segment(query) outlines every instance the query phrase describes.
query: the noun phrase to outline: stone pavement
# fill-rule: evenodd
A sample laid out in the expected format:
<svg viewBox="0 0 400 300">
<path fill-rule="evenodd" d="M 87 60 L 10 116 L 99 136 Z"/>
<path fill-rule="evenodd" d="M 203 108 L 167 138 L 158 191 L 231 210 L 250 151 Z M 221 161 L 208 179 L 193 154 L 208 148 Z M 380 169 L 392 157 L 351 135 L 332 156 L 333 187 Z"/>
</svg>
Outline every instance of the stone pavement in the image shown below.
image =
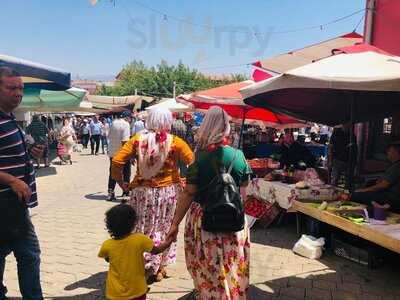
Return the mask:
<svg viewBox="0 0 400 300">
<path fill-rule="evenodd" d="M 91 156 L 86 153 L 74 153 L 74 165 L 55 165 L 48 169 L 39 169 L 38 187 L 40 206 L 32 211 L 33 220 L 40 240 L 42 252 L 42 283 L 46 299 L 103 299 L 107 263 L 97 257 L 99 246 L 108 237 L 103 220 L 105 211 L 114 204 L 105 201 L 109 161 L 105 155 Z M 282 226 L 278 228 L 252 230 L 251 267 L 251 286 L 249 299 L 320 299 L 324 300 L 349 299 L 400 299 L 400 276 L 395 267 L 385 267 L 374 271 L 328 254 L 318 261 L 309 260 L 295 255 L 290 250 L 297 239 L 293 227 Z M 184 299 L 193 287 L 190 277 L 185 267 L 182 239 L 180 235 L 178 258 L 177 264 L 168 268 L 170 278 L 151 286 L 147 299 Z M 9 297 L 19 297 L 15 260 L 11 254 L 7 260 L 5 282 L 9 290 Z"/>
</svg>

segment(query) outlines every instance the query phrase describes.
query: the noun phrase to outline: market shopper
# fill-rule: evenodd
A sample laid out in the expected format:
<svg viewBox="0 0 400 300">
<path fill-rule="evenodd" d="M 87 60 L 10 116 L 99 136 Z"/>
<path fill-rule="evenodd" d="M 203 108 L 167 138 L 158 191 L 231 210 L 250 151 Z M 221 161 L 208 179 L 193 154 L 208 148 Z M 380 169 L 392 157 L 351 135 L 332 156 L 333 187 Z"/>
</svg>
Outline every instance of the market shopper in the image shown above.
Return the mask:
<svg viewBox="0 0 400 300">
<path fill-rule="evenodd" d="M 44 147 L 43 156 L 37 159 L 36 160 L 37 166 L 39 169 L 40 165 L 41 158 L 43 158 L 45 166 L 45 167 L 49 167 L 49 144 L 48 137 L 49 131 L 47 127 L 44 122 L 41 121 L 39 115 L 35 115 L 32 117 L 32 121 L 28 127 L 27 126 L 26 133 L 30 135 L 31 135 L 35 143 L 38 144 L 42 145 Z"/>
<path fill-rule="evenodd" d="M 109 136 L 110 126 L 105 118 L 102 118 L 101 121 L 101 142 L 102 154 L 105 154 L 105 151 L 108 151 L 108 140 Z"/>
<path fill-rule="evenodd" d="M 0 195 L 0 299 L 6 299 L 7 288 L 3 284 L 3 279 L 5 268 L 6 258 L 12 251 L 17 261 L 19 286 L 23 299 L 39 300 L 43 299 L 40 281 L 40 251 L 39 242 L 29 215 L 28 208 L 38 206 L 34 171 L 30 156 L 41 157 L 44 147 L 34 146 L 29 150 L 24 140 L 24 136 L 12 113 L 20 105 L 23 94 L 23 83 L 20 76 L 7 67 L 0 67 Z"/>
<path fill-rule="evenodd" d="M 400 213 L 400 143 L 392 143 L 387 149 L 387 157 L 391 164 L 386 170 L 384 174 L 376 183 L 371 186 L 356 190 L 351 196 L 352 201 L 365 204 L 371 207 L 375 203 L 382 205 L 389 204 L 392 211 Z"/>
<path fill-rule="evenodd" d="M 237 232 L 219 233 L 212 233 L 202 229 L 202 222 L 203 210 L 201 206 L 204 190 L 210 183 L 216 175 L 213 162 L 221 162 L 227 171 L 233 160 L 231 174 L 237 186 L 240 186 L 243 194 L 250 178 L 251 171 L 242 152 L 225 144 L 230 132 L 229 117 L 220 107 L 213 107 L 208 110 L 198 133 L 198 143 L 195 163 L 190 166 L 187 175 L 187 186 L 179 198 L 177 207 L 170 231 L 167 238 L 177 236 L 180 222 L 186 214 L 185 241 L 185 254 L 187 268 L 193 279 L 195 288 L 195 299 L 246 299 L 246 294 L 249 284 L 249 252 L 250 248 L 249 231 L 246 225 L 243 230 Z"/>
<path fill-rule="evenodd" d="M 90 131 L 90 136 L 91 154 L 94 155 L 98 155 L 99 150 L 100 146 L 101 129 L 101 125 L 103 125 L 99 121 L 97 116 L 94 116 L 92 120 L 89 125 Z"/>
<path fill-rule="evenodd" d="M 82 144 L 85 149 L 87 149 L 90 137 L 90 126 L 88 121 L 85 117 L 82 121 L 80 129 L 81 137 Z"/>
<path fill-rule="evenodd" d="M 164 240 L 169 229 L 175 212 L 176 203 L 181 190 L 181 180 L 179 172 L 179 160 L 188 165 L 192 163 L 194 156 L 188 145 L 180 138 L 170 134 L 171 127 L 173 120 L 171 112 L 165 108 L 155 108 L 150 111 L 146 123 L 147 128 L 134 136 L 114 155 L 112 166 L 112 176 L 125 191 L 132 189 L 130 203 L 138 214 L 138 220 L 135 231 L 143 233 L 155 241 L 156 246 Z M 145 254 L 147 275 L 160 282 L 166 275 L 166 265 L 176 262 L 176 242 L 160 255 Z M 135 158 L 137 162 L 137 174 L 129 186 L 124 182 L 122 171 L 126 163 Z"/>
<path fill-rule="evenodd" d="M 109 137 L 109 142 L 108 155 L 110 159 L 109 175 L 108 184 L 108 195 L 107 200 L 112 201 L 116 200 L 115 195 L 115 191 L 116 181 L 112 178 L 111 174 L 112 160 L 114 156 L 120 149 L 130 138 L 130 127 L 131 113 L 128 111 L 123 111 L 122 114 L 114 119 L 110 128 Z M 123 182 L 129 185 L 131 174 L 131 165 L 130 161 L 125 163 L 123 170 Z M 123 191 L 123 197 L 129 193 L 124 191 Z"/>
<path fill-rule="evenodd" d="M 345 124 L 345 125 L 335 128 L 332 134 L 328 148 L 328 170 L 330 177 L 330 181 L 332 185 L 337 185 L 341 176 L 344 175 L 345 179 L 348 179 L 349 172 L 348 167 L 350 155 L 350 124 Z M 354 166 L 357 159 L 357 147 L 356 136 L 353 134 L 354 145 L 353 145 L 351 153 Z M 354 173 L 354 170 L 351 171 Z"/>
</svg>

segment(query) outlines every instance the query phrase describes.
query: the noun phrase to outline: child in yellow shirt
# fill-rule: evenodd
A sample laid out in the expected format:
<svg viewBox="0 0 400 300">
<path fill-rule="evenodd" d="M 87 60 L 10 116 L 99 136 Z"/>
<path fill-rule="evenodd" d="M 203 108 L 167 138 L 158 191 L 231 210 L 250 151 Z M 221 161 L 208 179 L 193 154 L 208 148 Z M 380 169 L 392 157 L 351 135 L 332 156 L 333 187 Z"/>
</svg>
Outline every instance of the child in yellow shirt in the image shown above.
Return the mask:
<svg viewBox="0 0 400 300">
<path fill-rule="evenodd" d="M 109 262 L 109 268 L 106 285 L 106 298 L 110 300 L 144 300 L 148 289 L 146 280 L 143 253 L 148 252 L 155 254 L 161 253 L 170 246 L 172 240 L 166 241 L 156 247 L 150 238 L 140 233 L 132 233 L 137 219 L 135 210 L 129 205 L 125 204 L 120 204 L 113 207 L 107 211 L 105 220 L 107 229 L 111 236 L 111 239 L 106 240 L 102 245 L 100 250 L 98 256 L 105 259 Z"/>
</svg>

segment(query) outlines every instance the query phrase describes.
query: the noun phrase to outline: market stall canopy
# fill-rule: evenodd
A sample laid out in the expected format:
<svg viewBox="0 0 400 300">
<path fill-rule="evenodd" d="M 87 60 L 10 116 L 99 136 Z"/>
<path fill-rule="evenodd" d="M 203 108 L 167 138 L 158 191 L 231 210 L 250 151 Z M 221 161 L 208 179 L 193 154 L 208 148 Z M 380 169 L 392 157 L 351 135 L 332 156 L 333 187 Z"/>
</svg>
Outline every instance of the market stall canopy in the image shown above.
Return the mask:
<svg viewBox="0 0 400 300">
<path fill-rule="evenodd" d="M 148 110 L 148 111 L 155 108 L 161 107 L 169 109 L 172 112 L 187 112 L 192 110 L 190 107 L 184 104 L 178 102 L 174 99 L 172 98 L 163 101 L 151 106 L 147 107 L 146 110 Z"/>
<path fill-rule="evenodd" d="M 376 118 L 389 116 L 396 111 L 400 111 L 400 57 L 391 56 L 371 51 L 366 52 L 335 55 L 295 69 L 288 71 L 281 75 L 262 81 L 241 89 L 241 93 L 245 99 L 244 102 L 250 105 L 274 110 L 303 119 L 332 126 L 345 123 L 351 120 L 351 110 L 354 114 L 354 122 L 361 122 Z"/>
<path fill-rule="evenodd" d="M 267 127 L 282 128 L 296 128 L 308 126 L 305 122 L 283 114 L 260 108 L 251 107 L 243 102 L 243 98 L 239 91 L 242 88 L 252 85 L 254 82 L 250 80 L 234 83 L 211 89 L 197 92 L 187 95 L 180 95 L 177 99 L 178 101 L 188 105 L 192 108 L 201 111 L 206 111 L 212 106 L 221 106 L 231 117 L 237 121 L 245 118 L 247 123 L 256 123 L 260 121 Z"/>
<path fill-rule="evenodd" d="M 129 105 L 135 110 L 139 109 L 142 105 L 142 101 L 146 101 L 146 102 L 150 103 L 155 100 L 153 97 L 141 96 L 142 95 L 119 96 L 108 96 L 92 95 L 88 95 L 87 100 L 93 104 L 93 107 L 108 110 L 114 110 L 120 107 L 125 107 Z"/>
<path fill-rule="evenodd" d="M 22 101 L 20 105 L 17 110 L 20 111 L 53 112 L 59 112 L 79 110 L 85 110 L 85 107 L 80 104 L 85 102 L 83 100 L 87 92 L 86 90 L 76 88 L 72 88 L 64 91 L 55 91 L 41 90 L 39 95 L 29 94 L 23 96 Z"/>
<path fill-rule="evenodd" d="M 71 77 L 69 73 L 44 65 L 14 57 L 3 55 L 0 54 L 0 67 L 4 66 L 9 67 L 21 75 L 24 83 L 25 89 L 25 94 L 39 94 L 40 90 L 65 90 L 71 87 Z"/>
<path fill-rule="evenodd" d="M 303 66 L 332 55 L 332 50 L 344 47 L 352 46 L 363 41 L 363 37 L 354 32 L 316 44 L 297 50 L 293 51 L 253 63 L 254 67 L 259 67 L 277 74 L 286 72 L 286 71 Z"/>
</svg>

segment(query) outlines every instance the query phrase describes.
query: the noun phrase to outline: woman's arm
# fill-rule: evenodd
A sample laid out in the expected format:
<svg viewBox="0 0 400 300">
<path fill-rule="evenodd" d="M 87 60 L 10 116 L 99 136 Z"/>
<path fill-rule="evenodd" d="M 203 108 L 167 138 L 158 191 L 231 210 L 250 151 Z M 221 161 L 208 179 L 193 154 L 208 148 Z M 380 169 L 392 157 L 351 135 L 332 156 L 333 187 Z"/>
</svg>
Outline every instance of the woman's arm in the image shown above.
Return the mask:
<svg viewBox="0 0 400 300">
<path fill-rule="evenodd" d="M 166 238 L 166 240 L 176 241 L 177 233 L 178 235 L 179 225 L 186 214 L 193 200 L 197 190 L 197 186 L 192 184 L 188 184 L 185 188 L 183 192 L 181 193 L 177 203 L 177 207 L 175 213 L 170 230 Z"/>
</svg>

